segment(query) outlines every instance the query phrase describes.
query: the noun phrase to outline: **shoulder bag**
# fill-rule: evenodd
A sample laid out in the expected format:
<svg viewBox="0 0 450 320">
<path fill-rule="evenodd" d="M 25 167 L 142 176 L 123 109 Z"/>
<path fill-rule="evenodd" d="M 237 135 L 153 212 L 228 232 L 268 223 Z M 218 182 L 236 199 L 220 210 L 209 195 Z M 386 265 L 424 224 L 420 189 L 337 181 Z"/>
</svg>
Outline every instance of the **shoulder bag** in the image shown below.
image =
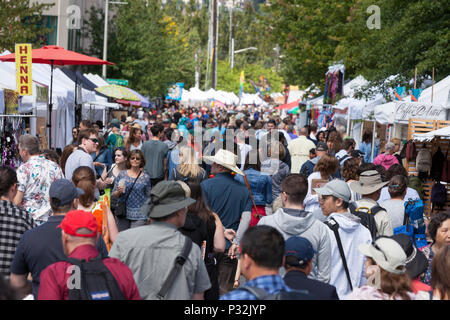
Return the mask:
<svg viewBox="0 0 450 320">
<path fill-rule="evenodd" d="M 124 202 L 122 202 L 118 203 L 114 213 L 117 218 L 125 218 L 127 213 L 127 200 L 135 184 L 142 172 L 142 170 L 138 175 L 136 179 L 134 181 L 130 189 L 127 194 Z"/>
</svg>

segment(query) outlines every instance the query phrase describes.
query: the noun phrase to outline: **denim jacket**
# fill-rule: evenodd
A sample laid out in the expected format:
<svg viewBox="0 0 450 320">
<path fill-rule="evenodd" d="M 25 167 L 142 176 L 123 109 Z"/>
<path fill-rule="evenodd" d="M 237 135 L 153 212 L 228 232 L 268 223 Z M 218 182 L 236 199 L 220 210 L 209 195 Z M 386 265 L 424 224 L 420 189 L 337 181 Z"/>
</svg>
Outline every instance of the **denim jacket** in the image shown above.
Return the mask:
<svg viewBox="0 0 450 320">
<path fill-rule="evenodd" d="M 273 203 L 272 192 L 272 184 L 271 180 L 270 175 L 262 173 L 251 168 L 244 171 L 247 177 L 253 196 L 256 205 L 264 205 Z M 235 179 L 245 185 L 244 178 L 240 175 L 236 175 Z"/>
<path fill-rule="evenodd" d="M 110 150 L 108 148 L 104 148 L 97 157 L 96 153 L 94 151 L 91 155 L 92 159 L 96 161 L 93 162 L 98 162 L 102 163 L 106 165 L 106 170 L 109 170 L 113 162 L 113 161 Z M 101 175 L 103 171 L 103 167 L 95 167 L 97 175 Z"/>
</svg>

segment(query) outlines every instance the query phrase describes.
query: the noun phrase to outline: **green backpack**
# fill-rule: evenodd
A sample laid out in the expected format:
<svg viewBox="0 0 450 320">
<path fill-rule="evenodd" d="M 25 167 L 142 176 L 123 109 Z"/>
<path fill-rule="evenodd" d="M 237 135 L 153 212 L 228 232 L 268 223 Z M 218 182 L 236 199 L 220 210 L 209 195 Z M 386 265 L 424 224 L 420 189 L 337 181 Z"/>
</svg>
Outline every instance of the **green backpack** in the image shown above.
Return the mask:
<svg viewBox="0 0 450 320">
<path fill-rule="evenodd" d="M 416 190 L 418 192 L 420 199 L 424 200 L 425 196 L 423 192 L 423 185 L 422 181 L 418 176 L 410 175 L 409 178 L 409 182 L 408 187 L 409 187 Z"/>
</svg>

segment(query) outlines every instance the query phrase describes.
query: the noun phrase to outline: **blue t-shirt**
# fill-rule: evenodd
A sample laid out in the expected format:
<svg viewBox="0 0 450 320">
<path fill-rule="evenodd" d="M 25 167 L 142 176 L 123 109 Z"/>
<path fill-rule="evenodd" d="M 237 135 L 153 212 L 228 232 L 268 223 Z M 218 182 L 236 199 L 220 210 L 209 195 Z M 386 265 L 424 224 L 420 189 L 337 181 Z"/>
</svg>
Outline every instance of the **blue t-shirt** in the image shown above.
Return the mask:
<svg viewBox="0 0 450 320">
<path fill-rule="evenodd" d="M 17 247 L 14 258 L 11 264 L 11 273 L 18 275 L 23 275 L 31 272 L 32 278 L 32 293 L 35 299 L 37 299 L 40 282 L 40 275 L 43 270 L 50 265 L 56 262 L 61 261 L 67 258 L 63 250 L 61 234 L 61 228 L 57 228 L 66 215 L 54 215 L 49 217 L 47 222 L 39 226 L 24 233 Z M 106 246 L 102 238 L 99 237 L 96 247 L 103 257 L 108 257 L 108 252 Z"/>
<path fill-rule="evenodd" d="M 205 200 L 210 209 L 218 215 L 222 222 L 225 228 L 230 228 L 237 231 L 242 213 L 246 211 L 252 212 L 252 204 L 249 191 L 246 186 L 235 180 L 231 174 L 227 173 L 220 173 L 215 175 L 215 177 L 204 180 L 201 184 L 205 198 Z M 227 240 L 226 248 L 230 247 L 231 243 Z"/>
</svg>

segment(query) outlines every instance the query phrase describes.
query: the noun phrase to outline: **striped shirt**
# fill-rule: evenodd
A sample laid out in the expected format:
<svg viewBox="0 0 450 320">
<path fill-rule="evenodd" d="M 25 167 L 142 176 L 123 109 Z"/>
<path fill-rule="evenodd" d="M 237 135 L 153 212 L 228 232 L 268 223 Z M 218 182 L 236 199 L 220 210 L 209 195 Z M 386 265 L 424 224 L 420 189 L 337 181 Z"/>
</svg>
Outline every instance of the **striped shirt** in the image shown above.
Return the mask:
<svg viewBox="0 0 450 320">
<path fill-rule="evenodd" d="M 10 266 L 12 261 L 18 244 L 23 234 L 28 230 L 37 226 L 31 215 L 24 210 L 15 206 L 12 202 L 4 200 L 0 200 L 0 273 L 8 277 L 10 273 Z"/>
</svg>

